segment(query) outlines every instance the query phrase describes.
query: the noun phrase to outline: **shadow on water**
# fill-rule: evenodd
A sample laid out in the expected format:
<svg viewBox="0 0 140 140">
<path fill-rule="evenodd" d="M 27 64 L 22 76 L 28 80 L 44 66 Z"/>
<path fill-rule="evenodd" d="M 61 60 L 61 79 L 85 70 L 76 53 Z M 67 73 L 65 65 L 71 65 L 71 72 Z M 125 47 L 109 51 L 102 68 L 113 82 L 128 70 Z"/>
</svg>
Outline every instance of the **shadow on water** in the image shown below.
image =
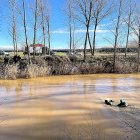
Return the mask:
<svg viewBox="0 0 140 140">
<path fill-rule="evenodd" d="M 22 125 L 14 124 L 15 120 L 24 120 L 27 116 L 13 117 L 9 120 L 13 122 L 13 124 L 13 125 L 8 126 L 4 126 L 2 130 L 0 130 L 0 138 L 4 140 L 8 139 L 13 140 L 39 140 L 37 139 L 45 140 L 47 137 L 47 140 L 49 139 L 56 140 L 60 139 L 63 140 L 70 140 L 68 139 L 77 140 L 98 140 L 96 139 L 105 140 L 109 140 L 113 138 L 117 140 L 122 140 L 120 139 L 124 138 L 121 132 L 115 132 L 117 131 L 115 127 L 112 126 L 114 125 L 109 125 L 107 128 L 104 124 L 108 123 L 112 120 L 110 118 L 106 119 L 103 119 L 94 117 L 96 113 L 97 114 L 98 114 L 98 110 L 94 110 L 93 114 L 91 113 L 83 113 L 85 114 L 79 113 L 75 113 L 67 115 L 62 115 L 61 113 L 55 116 L 55 117 L 59 118 L 60 116 L 64 118 L 66 118 L 77 117 L 81 119 L 80 122 L 75 121 L 71 122 L 61 118 L 57 120 L 51 117 L 45 116 L 41 116 L 40 120 L 44 120 L 42 121 L 35 121 L 31 123 L 33 124 L 23 123 Z M 28 115 L 28 120 L 35 119 L 35 115 Z M 121 133 L 119 137 L 117 133 Z M 107 132 L 102 132 L 105 130 Z M 111 126 L 111 131 L 110 129 Z"/>
<path fill-rule="evenodd" d="M 109 97 L 117 100 L 121 97 L 126 97 L 124 98 L 130 99 L 139 97 L 140 85 L 140 78 L 136 75 L 121 75 L 87 75 L 85 76 L 63 76 L 57 77 L 41 78 L 30 80 L 4 81 L 0 81 L 0 111 L 2 115 L 0 115 L 0 139 L 5 140 L 39 140 L 37 139 L 45 140 L 54 139 L 61 140 L 92 140 L 96 139 L 103 140 L 115 139 L 116 140 L 131 139 L 122 129 L 119 124 L 120 114 L 118 111 L 116 115 L 116 110 L 110 107 L 106 107 L 103 103 L 104 98 L 108 98 Z"/>
</svg>

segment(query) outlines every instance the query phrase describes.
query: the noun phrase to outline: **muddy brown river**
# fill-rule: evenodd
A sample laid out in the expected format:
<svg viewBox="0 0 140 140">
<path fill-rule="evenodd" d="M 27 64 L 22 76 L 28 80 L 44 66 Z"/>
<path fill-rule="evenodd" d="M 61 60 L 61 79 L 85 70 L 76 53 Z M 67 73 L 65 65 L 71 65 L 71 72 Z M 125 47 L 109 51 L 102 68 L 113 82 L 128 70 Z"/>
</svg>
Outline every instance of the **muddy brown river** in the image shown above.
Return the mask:
<svg viewBox="0 0 140 140">
<path fill-rule="evenodd" d="M 43 78 L 31 79 L 24 80 L 22 79 L 11 81 L 7 81 L 1 80 L 0 83 L 0 140 L 113 140 L 140 140 L 140 74 L 132 75 L 112 75 L 102 74 L 100 75 L 90 75 L 68 76 L 55 76 Z M 120 99 L 124 99 L 130 105 L 126 108 L 119 108 L 116 106 L 119 102 Z M 104 99 L 111 99 L 115 101 L 112 106 L 108 106 L 104 104 Z"/>
</svg>

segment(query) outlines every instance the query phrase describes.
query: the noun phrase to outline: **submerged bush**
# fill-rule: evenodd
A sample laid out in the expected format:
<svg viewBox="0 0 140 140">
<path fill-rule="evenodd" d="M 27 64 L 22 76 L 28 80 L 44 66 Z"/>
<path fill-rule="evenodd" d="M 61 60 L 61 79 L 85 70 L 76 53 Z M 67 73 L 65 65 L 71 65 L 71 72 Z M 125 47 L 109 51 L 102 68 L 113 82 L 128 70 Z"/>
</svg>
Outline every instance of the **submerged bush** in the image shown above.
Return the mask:
<svg viewBox="0 0 140 140">
<path fill-rule="evenodd" d="M 137 65 L 136 64 L 132 65 L 132 66 L 126 63 L 125 64 L 123 63 L 118 63 L 116 64 L 115 73 L 125 74 L 134 73 L 138 72 L 137 71 Z"/>
<path fill-rule="evenodd" d="M 16 65 L 6 65 L 3 70 L 4 70 L 3 73 L 3 75 L 4 79 L 17 79 L 18 75 L 18 66 Z"/>
<path fill-rule="evenodd" d="M 25 73 L 26 78 L 32 78 L 39 77 L 43 77 L 49 75 L 50 75 L 50 68 L 47 66 L 40 66 L 33 64 L 29 65 L 28 64 L 26 71 L 26 75 Z"/>
<path fill-rule="evenodd" d="M 21 68 L 17 65 L 9 65 L 1 66 L 0 73 L 0 78 L 3 79 L 11 79 L 11 80 L 19 78 L 28 78 L 43 77 L 49 75 L 50 75 L 51 71 L 50 73 L 51 70 L 50 67 L 46 66 L 39 66 L 35 64 L 30 64 L 32 65 L 27 65 L 27 67 L 23 70 L 24 69 L 19 69 Z"/>
<path fill-rule="evenodd" d="M 88 63 L 84 63 L 80 65 L 79 66 L 78 68 L 80 73 L 83 74 L 89 74 L 102 73 L 104 72 L 104 66 L 101 64 L 96 64 L 98 65 Z"/>
</svg>

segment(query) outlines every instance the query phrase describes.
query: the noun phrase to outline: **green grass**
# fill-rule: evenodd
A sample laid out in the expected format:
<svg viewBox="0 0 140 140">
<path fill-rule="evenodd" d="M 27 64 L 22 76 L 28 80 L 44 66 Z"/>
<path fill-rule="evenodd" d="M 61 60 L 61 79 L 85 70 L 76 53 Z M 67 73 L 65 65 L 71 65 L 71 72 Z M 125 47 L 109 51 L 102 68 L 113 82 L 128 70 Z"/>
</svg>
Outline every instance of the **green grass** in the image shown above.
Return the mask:
<svg viewBox="0 0 140 140">
<path fill-rule="evenodd" d="M 67 56 L 67 54 L 63 52 L 56 52 L 55 55 L 62 56 Z"/>
<path fill-rule="evenodd" d="M 95 52 L 95 57 L 108 56 L 112 56 L 115 54 L 113 53 L 109 53 L 101 52 L 103 53 L 99 52 Z M 55 52 L 55 55 L 60 56 L 68 57 L 67 54 L 68 53 L 62 52 Z M 127 53 L 127 56 L 133 56 L 137 54 L 135 53 L 129 52 L 131 53 Z M 22 56 L 20 57 L 23 58 L 24 56 L 23 52 L 18 52 L 18 55 Z M 14 56 L 14 52 L 11 52 L 9 53 L 11 57 Z M 117 55 L 122 56 L 124 56 L 124 53 L 117 53 Z M 77 53 L 81 55 L 81 58 L 83 56 L 83 52 L 81 52 Z M 91 56 L 92 55 L 88 52 L 87 51 L 87 56 Z"/>
<path fill-rule="evenodd" d="M 2 64 L 3 60 L 0 56 L 0 66 Z"/>
<path fill-rule="evenodd" d="M 23 52 L 19 52 L 17 53 L 20 57 L 24 57 L 24 56 Z M 10 54 L 9 52 L 10 56 L 14 56 L 14 52 L 10 52 Z"/>
<path fill-rule="evenodd" d="M 107 53 L 103 52 L 95 52 L 95 56 L 97 57 L 102 56 L 113 56 L 115 54 L 112 52 Z M 127 56 L 133 56 L 138 54 L 136 53 L 131 52 L 127 53 Z M 126 55 L 124 54 L 126 53 L 117 52 L 117 55 L 122 56 Z M 90 54 L 88 51 L 87 56 L 91 56 L 91 52 Z"/>
</svg>

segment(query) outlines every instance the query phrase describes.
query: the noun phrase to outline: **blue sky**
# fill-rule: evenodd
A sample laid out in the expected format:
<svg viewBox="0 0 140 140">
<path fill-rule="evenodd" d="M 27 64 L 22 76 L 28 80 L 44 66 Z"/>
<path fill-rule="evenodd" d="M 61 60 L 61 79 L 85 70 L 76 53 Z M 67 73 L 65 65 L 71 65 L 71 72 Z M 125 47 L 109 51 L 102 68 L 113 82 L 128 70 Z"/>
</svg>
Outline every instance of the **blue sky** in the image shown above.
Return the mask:
<svg viewBox="0 0 140 140">
<path fill-rule="evenodd" d="M 61 48 L 68 48 L 69 38 L 69 36 L 67 28 L 67 21 L 64 13 L 64 9 L 66 0 L 48 0 L 51 8 L 51 47 L 56 49 Z M 0 47 L 5 49 L 6 48 L 12 48 L 12 39 L 10 35 L 9 36 L 10 22 L 10 13 L 8 5 L 8 0 L 0 0 L 0 43 Z M 109 46 L 111 45 L 109 41 L 105 38 L 111 38 L 111 32 L 109 31 L 110 23 L 108 20 L 106 20 L 102 22 L 98 29 L 97 39 L 96 46 L 98 47 Z M 29 10 L 30 5 L 27 5 L 27 12 L 29 18 L 28 21 L 29 22 L 28 27 L 28 35 L 31 39 L 33 35 L 33 24 L 30 24 L 34 21 L 32 20 L 31 22 L 31 11 Z M 84 38 L 85 32 L 85 28 L 80 26 L 76 29 L 76 33 L 75 35 L 77 40 L 80 38 Z M 19 23 L 18 27 L 19 37 L 18 36 L 19 43 L 19 47 L 22 46 L 24 40 L 22 36 L 23 36 L 23 33 L 20 33 L 23 29 L 20 25 L 21 22 L 19 18 L 18 23 Z M 79 47 L 83 48 L 83 43 L 82 40 L 79 44 Z M 30 2 L 30 4 L 32 4 L 34 0 L 25 0 Z M 21 0 L 18 0 L 19 5 L 21 4 Z M 137 4 L 140 4 L 140 1 L 139 0 L 135 0 L 139 3 Z M 92 28 L 90 32 L 92 33 Z"/>
</svg>

